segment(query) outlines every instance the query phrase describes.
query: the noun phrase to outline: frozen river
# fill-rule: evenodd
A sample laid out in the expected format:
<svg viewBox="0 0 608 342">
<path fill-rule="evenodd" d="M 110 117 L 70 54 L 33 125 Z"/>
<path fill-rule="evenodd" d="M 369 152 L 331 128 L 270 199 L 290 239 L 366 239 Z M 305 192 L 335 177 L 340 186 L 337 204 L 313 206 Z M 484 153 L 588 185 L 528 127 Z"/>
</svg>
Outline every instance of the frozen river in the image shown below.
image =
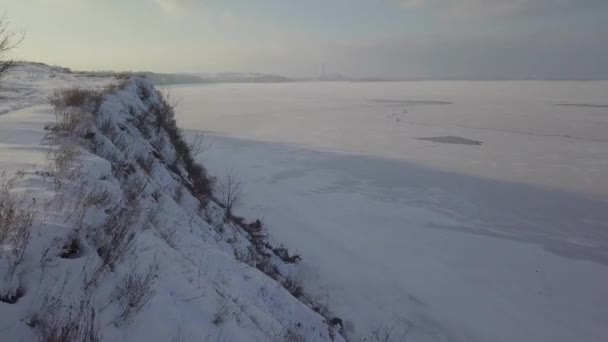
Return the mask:
<svg viewBox="0 0 608 342">
<path fill-rule="evenodd" d="M 404 159 L 434 168 L 471 175 L 551 187 L 608 198 L 608 82 L 403 82 L 381 83 L 297 83 L 275 84 L 233 84 L 175 87 L 172 93 L 181 100 L 180 110 L 192 114 L 181 117 L 183 127 L 199 127 L 205 130 L 260 141 L 288 143 L 319 149 Z"/>
<path fill-rule="evenodd" d="M 263 217 L 273 239 L 299 251 L 305 258 L 299 275 L 306 288 L 345 319 L 347 335 L 355 340 L 377 341 L 387 332 L 394 341 L 605 341 L 608 337 L 608 106 L 608 82 L 407 82 L 399 83 L 332 83 L 232 84 L 172 87 L 172 96 L 180 101 L 178 120 L 181 127 L 193 131 L 205 131 L 211 148 L 202 155 L 202 161 L 217 176 L 232 168 L 245 184 L 244 204 L 238 211 L 246 215 Z"/>
</svg>

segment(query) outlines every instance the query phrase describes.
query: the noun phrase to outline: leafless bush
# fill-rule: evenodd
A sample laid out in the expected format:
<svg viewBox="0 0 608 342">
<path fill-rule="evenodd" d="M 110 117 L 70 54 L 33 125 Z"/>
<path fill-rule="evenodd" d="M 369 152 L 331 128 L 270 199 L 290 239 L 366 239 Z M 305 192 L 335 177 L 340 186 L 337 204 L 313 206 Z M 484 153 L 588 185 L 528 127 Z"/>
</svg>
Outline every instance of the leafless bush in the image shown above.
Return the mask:
<svg viewBox="0 0 608 342">
<path fill-rule="evenodd" d="M 282 282 L 283 287 L 288 291 L 296 298 L 300 298 L 303 296 L 304 292 L 303 287 L 300 281 L 290 276 L 287 276 Z"/>
<path fill-rule="evenodd" d="M 241 200 L 242 192 L 242 183 L 235 175 L 232 171 L 229 171 L 220 181 L 218 185 L 218 191 L 221 201 L 225 207 L 225 212 L 226 218 L 232 217 L 232 211 L 234 207 L 239 205 Z"/>
<path fill-rule="evenodd" d="M 155 159 L 153 155 L 143 156 L 141 156 L 141 155 L 137 157 L 137 161 L 138 163 L 146 173 L 146 174 L 150 175 L 153 169 L 155 163 Z"/>
<path fill-rule="evenodd" d="M 212 195 L 212 190 L 215 184 L 215 179 L 209 176 L 205 168 L 196 162 L 192 154 L 191 147 L 184 139 L 180 130 L 177 126 L 174 116 L 174 109 L 176 105 L 169 104 L 167 95 L 159 95 L 160 99 L 159 103 L 151 106 L 150 111 L 152 115 L 154 123 L 154 127 L 159 134 L 163 130 L 166 132 L 177 155 L 175 162 L 181 162 L 184 168 L 187 173 L 188 185 L 190 191 L 201 203 L 204 207 Z M 179 169 L 173 168 L 174 172 Z"/>
<path fill-rule="evenodd" d="M 133 120 L 135 126 L 146 139 L 149 139 L 151 136 L 151 130 L 149 124 L 148 117 L 144 114 L 146 113 L 133 113 L 132 115 L 134 119 Z"/>
<path fill-rule="evenodd" d="M 119 82 L 115 82 L 111 83 L 104 87 L 103 92 L 105 94 L 110 94 L 114 93 L 120 89 L 124 89 L 126 85 L 127 83 L 128 85 L 128 79 L 121 79 L 117 77 L 117 80 L 119 80 Z"/>
<path fill-rule="evenodd" d="M 184 191 L 183 187 L 179 184 L 175 187 L 174 191 L 173 196 L 172 196 L 175 201 L 175 202 L 179 204 L 182 200 L 184 195 Z"/>
<path fill-rule="evenodd" d="M 65 132 L 71 134 L 75 132 L 78 127 L 81 127 L 81 124 L 89 119 L 88 114 L 77 110 L 66 109 L 66 110 L 55 111 L 56 119 L 56 123 L 51 127 L 51 131 L 55 133 Z"/>
<path fill-rule="evenodd" d="M 103 118 L 105 119 L 101 119 L 101 121 L 98 126 L 99 129 L 108 139 L 113 140 L 114 134 L 113 135 L 114 127 L 113 121 L 107 118 Z"/>
<path fill-rule="evenodd" d="M 89 191 L 85 193 L 81 196 L 81 201 L 82 205 L 86 208 L 95 206 L 99 208 L 105 208 L 109 206 L 112 202 L 112 198 L 110 193 L 107 189 L 102 189 L 94 188 Z"/>
<path fill-rule="evenodd" d="M 305 337 L 291 329 L 287 329 L 283 334 L 282 339 L 283 342 L 306 342 L 306 341 Z"/>
<path fill-rule="evenodd" d="M 137 207 L 137 203 L 141 197 L 147 187 L 148 183 L 146 179 L 134 173 L 133 177 L 129 177 L 123 184 L 123 189 L 124 197 L 127 206 L 133 208 Z"/>
<path fill-rule="evenodd" d="M 5 16 L 0 16 L 0 77 L 9 69 L 15 65 L 14 60 L 6 59 L 5 56 L 9 51 L 13 49 L 23 41 L 23 36 L 19 36 L 13 32 L 9 31 L 8 25 L 8 21 Z"/>
<path fill-rule="evenodd" d="M 120 212 L 109 215 L 108 220 L 102 228 L 105 238 L 98 250 L 99 255 L 104 263 L 112 269 L 115 263 L 118 261 L 131 249 L 133 241 L 134 235 L 133 227 L 136 223 L 138 219 L 133 213 L 133 209 L 123 208 L 118 211 Z"/>
<path fill-rule="evenodd" d="M 189 141 L 188 145 L 190 153 L 191 157 L 196 160 L 199 156 L 210 148 L 210 143 L 204 138 L 204 134 L 199 132 L 200 133 L 195 134 L 193 138 Z"/>
<path fill-rule="evenodd" d="M 102 100 L 102 93 L 96 90 L 86 89 L 76 87 L 62 90 L 56 90 L 49 98 L 50 103 L 55 109 L 56 113 L 65 112 L 71 112 L 75 109 L 77 109 L 76 113 L 79 114 L 83 113 L 97 114 Z"/>
<path fill-rule="evenodd" d="M 133 251 L 133 243 L 135 235 L 135 228 L 141 214 L 141 208 L 137 206 L 133 207 L 115 208 L 110 213 L 104 225 L 98 229 L 97 235 L 94 241 L 97 247 L 97 253 L 102 262 L 93 270 L 91 274 L 85 274 L 85 287 L 88 288 L 95 284 L 103 274 L 106 269 L 114 270 L 116 264 L 124 258 L 128 253 Z"/>
<path fill-rule="evenodd" d="M 116 133 L 115 138 L 111 139 L 117 149 L 125 153 L 126 153 L 130 150 L 131 146 L 125 134 L 123 133 Z"/>
<path fill-rule="evenodd" d="M 365 340 L 375 342 L 407 342 L 408 339 L 407 336 L 409 333 L 410 328 L 409 323 L 406 322 L 405 324 L 401 324 L 395 323 L 388 325 L 380 325 L 372 331 L 371 335 Z"/>
<path fill-rule="evenodd" d="M 111 210 L 106 221 L 103 226 L 98 229 L 98 233 L 96 238 L 97 252 L 102 262 L 94 271 L 92 275 L 87 276 L 86 285 L 88 287 L 95 283 L 103 273 L 106 268 L 113 270 L 116 263 L 122 260 L 127 253 L 132 252 L 136 228 L 138 223 L 142 217 L 142 209 L 139 202 L 141 195 L 148 183 L 137 176 L 123 182 L 123 197 L 124 201 L 121 206 L 117 206 Z"/>
<path fill-rule="evenodd" d="M 71 144 L 62 144 L 56 148 L 49 151 L 48 158 L 49 165 L 52 172 L 54 172 L 56 176 L 65 176 L 69 175 L 71 171 L 75 161 L 80 154 L 79 149 Z"/>
<path fill-rule="evenodd" d="M 24 207 L 23 200 L 19 200 L 17 196 L 12 192 L 18 178 L 14 177 L 9 179 L 3 174 L 0 177 L 0 258 L 7 264 L 5 279 L 10 285 L 14 276 L 15 271 L 18 265 L 22 262 L 25 252 L 30 240 L 30 231 L 35 217 L 35 213 L 32 208 Z M 18 288 L 10 289 L 9 293 L 0 294 L 0 300 L 6 302 L 15 302 L 22 294 L 22 290 Z"/>
<path fill-rule="evenodd" d="M 155 292 L 153 288 L 158 271 L 158 264 L 155 263 L 148 268 L 148 270 L 143 273 L 131 272 L 124 276 L 121 284 L 116 289 L 114 293 L 114 299 L 120 303 L 122 307 L 120 316 L 119 317 L 120 321 L 128 323 L 143 307 L 151 299 Z"/>
<path fill-rule="evenodd" d="M 39 342 L 100 342 L 102 338 L 100 333 L 101 327 L 97 313 L 97 311 L 92 303 L 89 295 L 85 294 L 76 305 L 65 305 L 61 300 L 61 296 L 45 297 L 41 312 L 33 317 L 28 324 L 36 330 Z"/>
<path fill-rule="evenodd" d="M 147 87 L 140 84 L 138 87 L 138 95 L 141 100 L 144 101 L 148 100 L 151 96 L 152 93 L 151 92 Z"/>
<path fill-rule="evenodd" d="M 216 312 L 213 316 L 212 323 L 219 326 L 220 325 L 227 319 L 230 314 L 230 309 L 228 305 L 228 298 L 224 295 L 222 295 L 221 300 L 219 304 L 219 306 Z"/>
<path fill-rule="evenodd" d="M 284 262 L 290 264 L 296 264 L 301 261 L 301 257 L 299 254 L 295 254 L 291 255 L 288 249 L 282 245 L 276 248 L 271 248 L 274 254 L 278 257 Z"/>
<path fill-rule="evenodd" d="M 162 228 L 158 228 L 159 233 L 161 237 L 170 247 L 175 248 L 177 247 L 176 235 L 177 231 L 177 225 L 169 225 L 171 226 L 166 226 Z"/>
<path fill-rule="evenodd" d="M 154 120 L 154 127 L 159 134 L 163 128 L 170 136 L 173 135 L 179 134 L 174 118 L 174 105 L 170 105 L 166 99 L 158 103 L 153 104 L 150 108 L 151 113 Z"/>
<path fill-rule="evenodd" d="M 162 196 L 162 191 L 159 189 L 155 189 L 152 193 L 151 195 L 153 199 L 157 202 L 159 202 Z"/>
</svg>

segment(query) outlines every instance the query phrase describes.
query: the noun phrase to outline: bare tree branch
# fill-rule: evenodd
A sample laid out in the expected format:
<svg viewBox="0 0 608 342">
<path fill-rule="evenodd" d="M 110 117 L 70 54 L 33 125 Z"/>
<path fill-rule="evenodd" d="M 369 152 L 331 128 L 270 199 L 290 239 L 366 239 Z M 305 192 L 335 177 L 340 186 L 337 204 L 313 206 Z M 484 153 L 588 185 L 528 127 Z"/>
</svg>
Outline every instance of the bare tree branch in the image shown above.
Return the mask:
<svg viewBox="0 0 608 342">
<path fill-rule="evenodd" d="M 230 218 L 232 215 L 232 209 L 240 204 L 241 200 L 242 192 L 242 183 L 236 176 L 233 171 L 229 171 L 220 182 L 218 186 L 219 193 L 220 199 L 225 206 L 226 212 L 226 218 Z"/>
<path fill-rule="evenodd" d="M 210 143 L 206 140 L 203 133 L 199 132 L 189 141 L 189 147 L 190 153 L 193 159 L 196 160 L 198 156 L 205 152 L 206 151 L 211 147 Z"/>
<path fill-rule="evenodd" d="M 24 39 L 24 35 L 20 35 L 13 32 L 9 30 L 9 23 L 4 15 L 0 15 L 0 77 L 9 69 L 15 65 L 15 61 L 11 59 L 6 59 L 6 54 L 11 50 L 18 46 Z"/>
</svg>

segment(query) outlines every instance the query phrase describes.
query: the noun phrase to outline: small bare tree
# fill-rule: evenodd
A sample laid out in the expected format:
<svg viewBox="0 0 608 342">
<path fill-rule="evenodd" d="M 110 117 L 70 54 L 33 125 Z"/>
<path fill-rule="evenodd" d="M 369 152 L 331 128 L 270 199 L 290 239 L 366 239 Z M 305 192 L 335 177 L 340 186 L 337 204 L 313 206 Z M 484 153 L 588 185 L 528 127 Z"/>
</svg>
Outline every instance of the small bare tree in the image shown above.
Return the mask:
<svg viewBox="0 0 608 342">
<path fill-rule="evenodd" d="M 10 68 L 15 65 L 15 61 L 5 57 L 7 53 L 21 43 L 23 39 L 23 35 L 19 35 L 9 30 L 9 25 L 8 21 L 4 15 L 0 15 L 0 77 Z"/>
<path fill-rule="evenodd" d="M 240 204 L 242 195 L 242 183 L 236 176 L 233 171 L 229 171 L 221 181 L 219 182 L 218 187 L 220 199 L 224 205 L 226 210 L 225 217 L 228 218 L 232 217 L 232 210 Z"/>
<path fill-rule="evenodd" d="M 204 134 L 199 132 L 200 133 L 195 134 L 193 138 L 188 142 L 190 153 L 193 159 L 196 160 L 198 156 L 199 156 L 206 151 L 211 147 L 210 143 L 205 139 Z"/>
</svg>

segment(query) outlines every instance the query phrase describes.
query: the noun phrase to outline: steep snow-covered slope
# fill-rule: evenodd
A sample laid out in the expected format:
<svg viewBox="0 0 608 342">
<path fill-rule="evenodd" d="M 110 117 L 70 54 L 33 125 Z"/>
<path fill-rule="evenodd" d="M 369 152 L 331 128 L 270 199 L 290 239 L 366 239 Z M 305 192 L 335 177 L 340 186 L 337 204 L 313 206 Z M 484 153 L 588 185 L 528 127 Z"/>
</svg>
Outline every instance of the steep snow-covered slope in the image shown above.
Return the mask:
<svg viewBox="0 0 608 342">
<path fill-rule="evenodd" d="M 326 322 L 331 316 L 328 310 L 310 300 L 290 275 L 296 266 L 284 249 L 274 248 L 266 242 L 260 221 L 248 223 L 240 218 L 225 219 L 224 210 L 209 191 L 214 179 L 189 158 L 188 148 L 175 126 L 172 109 L 151 84 L 142 79 L 132 79 L 113 86 L 114 79 L 78 77 L 47 66 L 26 64 L 16 68 L 2 82 L 0 90 L 0 168 L 4 173 L 0 190 L 0 262 L 0 325 L 3 340 L 82 341 L 309 341 L 343 340 L 336 329 Z M 56 89 L 77 87 L 82 89 L 54 93 L 52 108 L 47 99 Z"/>
</svg>

